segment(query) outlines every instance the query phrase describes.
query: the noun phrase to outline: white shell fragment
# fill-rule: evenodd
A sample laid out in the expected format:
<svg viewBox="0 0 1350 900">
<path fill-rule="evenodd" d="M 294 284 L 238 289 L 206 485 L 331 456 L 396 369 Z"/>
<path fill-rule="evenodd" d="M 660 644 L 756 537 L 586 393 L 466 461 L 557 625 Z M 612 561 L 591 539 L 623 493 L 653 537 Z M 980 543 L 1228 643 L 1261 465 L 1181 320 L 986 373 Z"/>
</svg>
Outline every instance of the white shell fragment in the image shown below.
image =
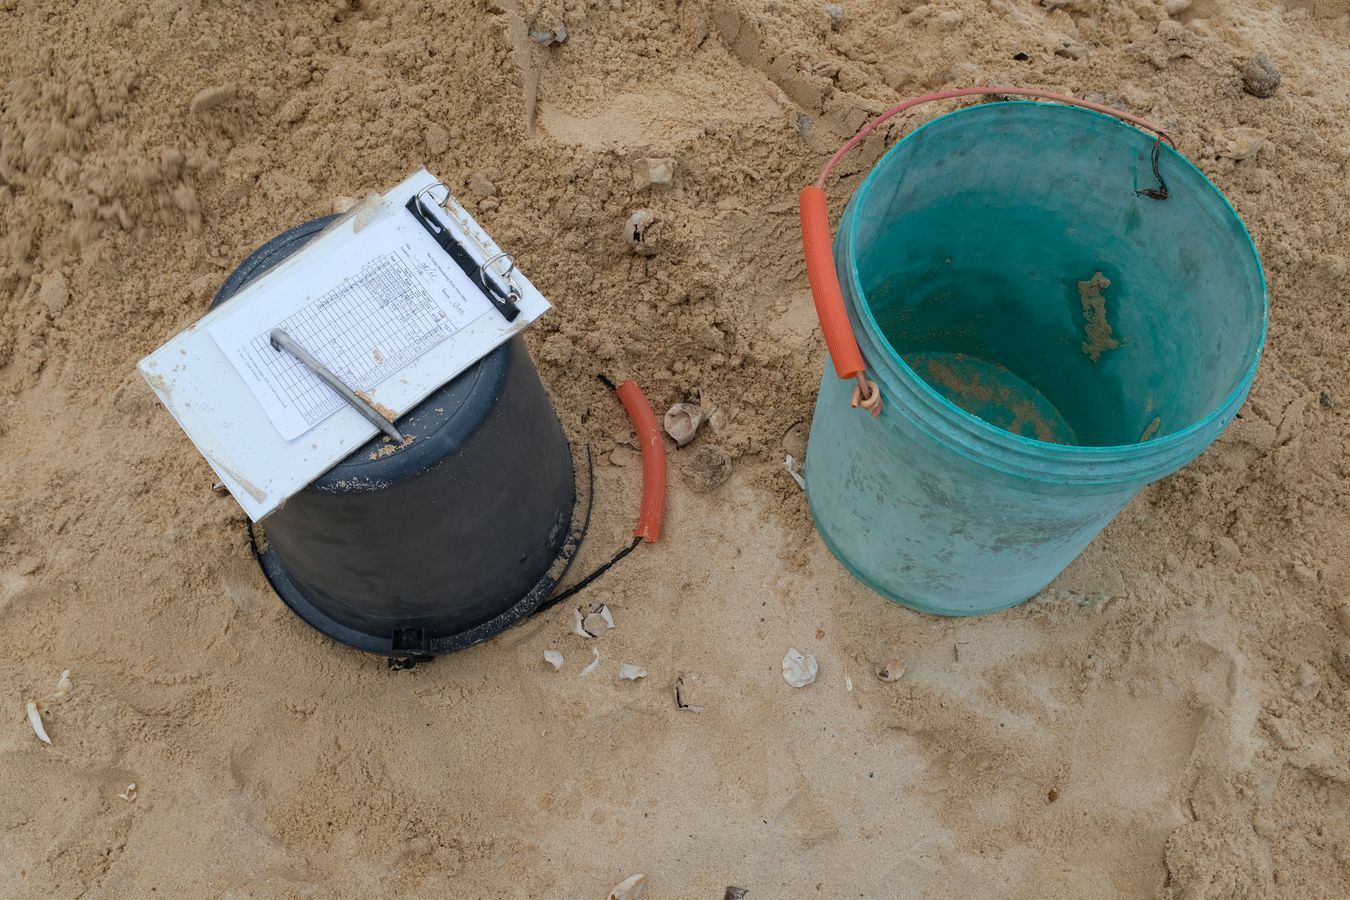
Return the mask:
<svg viewBox="0 0 1350 900">
<path fill-rule="evenodd" d="M 640 873 L 631 876 L 616 886 L 609 892 L 607 900 L 639 900 L 646 895 L 645 874 Z"/>
<path fill-rule="evenodd" d="M 625 680 L 635 681 L 647 676 L 648 672 L 639 666 L 632 664 L 622 664 L 619 670 L 618 679 Z"/>
<path fill-rule="evenodd" d="M 804 477 L 800 474 L 798 465 L 794 457 L 790 454 L 785 456 L 784 468 L 802 490 L 805 490 L 805 484 Z"/>
<path fill-rule="evenodd" d="M 675 166 L 675 160 L 670 157 L 644 157 L 634 161 L 632 166 L 634 187 L 640 190 L 651 187 L 670 187 L 673 182 L 673 174 Z"/>
<path fill-rule="evenodd" d="M 906 665 L 903 660 L 897 658 L 893 658 L 885 662 L 878 664 L 875 668 L 875 674 L 882 682 L 894 682 L 899 680 L 906 672 Z"/>
<path fill-rule="evenodd" d="M 134 801 L 137 796 L 137 786 L 134 782 L 127 785 L 126 789 L 118 795 L 119 799 L 130 802 Z"/>
<path fill-rule="evenodd" d="M 38 738 L 43 742 L 50 745 L 52 742 L 45 730 L 37 704 L 30 699 L 26 704 L 27 716 L 30 726 Z"/>
<path fill-rule="evenodd" d="M 560 24 L 555 30 L 536 30 L 529 32 L 530 39 L 544 47 L 553 47 L 563 45 L 568 40 L 568 32 L 564 25 Z"/>
<path fill-rule="evenodd" d="M 697 404 L 680 402 L 673 405 L 666 413 L 663 421 L 664 429 L 678 447 L 683 447 L 693 440 L 705 417 L 703 407 Z"/>
<path fill-rule="evenodd" d="M 651 248 L 643 244 L 648 231 L 656 222 L 654 215 L 648 209 L 637 209 L 629 218 L 625 224 L 624 235 L 631 248 L 642 255 L 651 255 Z"/>
<path fill-rule="evenodd" d="M 543 651 L 543 658 L 548 663 L 556 670 L 560 670 L 564 662 L 564 657 L 562 653 L 556 650 L 550 649 Z"/>
<path fill-rule="evenodd" d="M 784 680 L 795 688 L 802 688 L 816 681 L 818 671 L 817 661 L 813 655 L 804 655 L 795 648 L 790 648 L 782 662 L 782 669 Z"/>
<path fill-rule="evenodd" d="M 70 670 L 63 670 L 60 675 L 53 696 L 54 702 L 64 702 L 68 697 L 73 688 L 73 684 L 70 678 Z"/>
<path fill-rule="evenodd" d="M 579 608 L 573 612 L 573 632 L 583 637 L 590 638 L 599 637 L 610 629 L 615 627 L 613 616 L 606 604 L 589 606 L 589 611 L 584 612 Z"/>
<path fill-rule="evenodd" d="M 1298 678 L 1299 682 L 1294 692 L 1298 700 L 1306 702 L 1315 699 L 1322 687 L 1322 682 L 1319 674 L 1315 668 L 1305 661 L 1300 664 L 1298 671 Z"/>
<path fill-rule="evenodd" d="M 1267 133 L 1258 129 L 1243 127 L 1235 127 L 1226 130 L 1217 136 L 1216 156 L 1241 161 L 1257 156 L 1266 146 L 1268 137 Z"/>
<path fill-rule="evenodd" d="M 677 709 L 687 712 L 700 713 L 704 710 L 704 706 L 695 702 L 698 698 L 694 685 L 695 676 L 688 674 L 679 674 L 676 679 L 674 685 L 674 698 Z"/>
<path fill-rule="evenodd" d="M 854 686 L 852 681 L 851 676 L 845 675 L 845 684 L 847 692 L 852 692 Z"/>
<path fill-rule="evenodd" d="M 600 654 L 598 649 L 593 648 L 593 652 L 594 656 L 593 661 L 580 671 L 579 675 L 584 676 L 591 674 L 598 667 L 600 660 Z"/>
</svg>

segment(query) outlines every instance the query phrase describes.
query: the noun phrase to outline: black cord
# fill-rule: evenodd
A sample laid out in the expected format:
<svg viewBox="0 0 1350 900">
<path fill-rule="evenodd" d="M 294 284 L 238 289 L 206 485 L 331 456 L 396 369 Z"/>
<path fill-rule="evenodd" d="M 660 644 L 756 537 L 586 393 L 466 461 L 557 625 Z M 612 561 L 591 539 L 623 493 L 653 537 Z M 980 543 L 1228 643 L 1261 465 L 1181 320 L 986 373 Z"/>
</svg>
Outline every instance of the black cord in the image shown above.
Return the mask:
<svg viewBox="0 0 1350 900">
<path fill-rule="evenodd" d="M 632 543 L 618 551 L 614 556 L 571 587 L 541 604 L 535 611 L 536 614 L 550 608 L 575 595 L 595 581 L 634 550 L 643 542 L 644 538 L 640 536 L 633 539 Z M 596 377 L 599 382 L 611 391 L 616 390 L 616 384 L 602 373 L 597 373 Z M 591 449 L 588 444 L 587 450 L 589 466 Z"/>
<path fill-rule="evenodd" d="M 1140 190 L 1135 191 L 1137 196 L 1145 196 L 1159 200 L 1168 199 L 1169 191 L 1160 171 L 1160 156 L 1163 139 L 1160 135 L 1156 140 L 1152 150 L 1151 161 L 1153 175 L 1158 181 L 1159 187 Z"/>
<path fill-rule="evenodd" d="M 600 566 L 580 581 L 560 594 L 547 600 L 536 609 L 536 613 L 552 607 L 557 604 L 581 591 L 600 577 L 612 567 L 628 555 L 640 545 L 644 539 L 640 536 L 634 538 L 633 542 L 619 551 L 609 560 Z"/>
</svg>

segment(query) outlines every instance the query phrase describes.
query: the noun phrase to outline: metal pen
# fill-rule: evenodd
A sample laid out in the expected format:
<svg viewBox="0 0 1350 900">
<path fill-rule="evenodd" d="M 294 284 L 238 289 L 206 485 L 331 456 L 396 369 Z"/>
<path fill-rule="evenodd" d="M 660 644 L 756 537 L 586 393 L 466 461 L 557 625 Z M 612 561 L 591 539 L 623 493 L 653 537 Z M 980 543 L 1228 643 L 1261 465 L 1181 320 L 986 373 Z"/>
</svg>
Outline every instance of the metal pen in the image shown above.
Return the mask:
<svg viewBox="0 0 1350 900">
<path fill-rule="evenodd" d="M 371 405 L 312 355 L 302 347 L 281 328 L 276 328 L 270 332 L 269 337 L 272 348 L 289 353 L 324 382 L 346 402 L 389 437 L 400 443 L 405 441 L 403 434 Z"/>
</svg>

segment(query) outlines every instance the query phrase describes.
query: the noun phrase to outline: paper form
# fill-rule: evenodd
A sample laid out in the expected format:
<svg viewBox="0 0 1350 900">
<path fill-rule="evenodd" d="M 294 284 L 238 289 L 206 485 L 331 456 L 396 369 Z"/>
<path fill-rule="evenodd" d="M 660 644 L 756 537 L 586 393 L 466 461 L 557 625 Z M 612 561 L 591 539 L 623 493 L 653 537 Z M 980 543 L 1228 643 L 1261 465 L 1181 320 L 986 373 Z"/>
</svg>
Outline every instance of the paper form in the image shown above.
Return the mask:
<svg viewBox="0 0 1350 900">
<path fill-rule="evenodd" d="M 320 258 L 283 274 L 268 290 L 275 299 L 267 304 L 256 303 L 211 325 L 210 334 L 244 380 L 285 441 L 299 437 L 344 406 L 344 400 L 292 356 L 271 346 L 269 335 L 278 326 L 353 389 L 373 396 L 381 383 L 480 316 L 497 314 L 494 307 L 456 264 L 437 247 L 414 247 L 392 218 L 363 228 L 350 253 Z M 493 348 L 464 348 L 476 358 Z"/>
</svg>

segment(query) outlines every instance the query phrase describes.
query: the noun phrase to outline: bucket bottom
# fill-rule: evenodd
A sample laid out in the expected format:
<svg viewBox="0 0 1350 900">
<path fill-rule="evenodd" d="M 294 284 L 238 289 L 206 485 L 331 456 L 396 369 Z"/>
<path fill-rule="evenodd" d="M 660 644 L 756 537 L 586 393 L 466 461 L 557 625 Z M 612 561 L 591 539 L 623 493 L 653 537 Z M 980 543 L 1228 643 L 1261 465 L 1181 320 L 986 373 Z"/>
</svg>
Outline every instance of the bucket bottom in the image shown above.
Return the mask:
<svg viewBox="0 0 1350 900">
<path fill-rule="evenodd" d="M 917 352 L 905 354 L 904 360 L 923 380 L 950 402 L 990 424 L 1023 437 L 1051 443 L 1076 445 L 1080 442 L 1068 421 L 1040 391 L 1002 365 L 957 352 Z"/>
</svg>

